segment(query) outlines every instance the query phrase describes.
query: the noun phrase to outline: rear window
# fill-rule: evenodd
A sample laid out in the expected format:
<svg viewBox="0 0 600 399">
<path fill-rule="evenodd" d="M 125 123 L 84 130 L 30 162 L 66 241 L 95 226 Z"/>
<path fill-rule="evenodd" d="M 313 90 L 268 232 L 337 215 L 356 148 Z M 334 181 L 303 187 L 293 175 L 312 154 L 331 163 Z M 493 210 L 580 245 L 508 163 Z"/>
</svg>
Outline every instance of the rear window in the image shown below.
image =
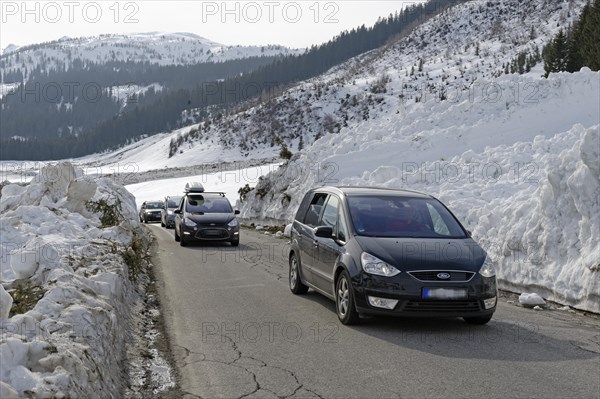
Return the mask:
<svg viewBox="0 0 600 399">
<path fill-rule="evenodd" d="M 347 198 L 353 226 L 358 235 L 376 237 L 403 237 L 426 238 L 466 238 L 465 233 L 458 222 L 448 210 L 438 200 L 426 198 L 414 198 L 398 196 L 355 196 Z"/>
</svg>

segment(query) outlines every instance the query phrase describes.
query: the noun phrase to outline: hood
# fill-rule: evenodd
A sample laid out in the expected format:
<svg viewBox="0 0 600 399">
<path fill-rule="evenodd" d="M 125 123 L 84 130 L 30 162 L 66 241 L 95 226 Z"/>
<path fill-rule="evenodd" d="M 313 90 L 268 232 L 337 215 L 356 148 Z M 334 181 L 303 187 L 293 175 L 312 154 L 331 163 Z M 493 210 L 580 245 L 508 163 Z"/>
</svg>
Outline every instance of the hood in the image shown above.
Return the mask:
<svg viewBox="0 0 600 399">
<path fill-rule="evenodd" d="M 355 236 L 356 239 L 362 250 L 375 256 L 404 272 L 415 270 L 465 270 L 478 272 L 485 259 L 486 253 L 472 238 L 450 239 L 410 238 L 388 238 Z"/>
<path fill-rule="evenodd" d="M 235 216 L 230 213 L 208 213 L 203 215 L 187 213 L 186 217 L 192 220 L 197 223 L 202 224 L 208 224 L 213 223 L 217 225 L 221 225 L 229 223 Z"/>
</svg>

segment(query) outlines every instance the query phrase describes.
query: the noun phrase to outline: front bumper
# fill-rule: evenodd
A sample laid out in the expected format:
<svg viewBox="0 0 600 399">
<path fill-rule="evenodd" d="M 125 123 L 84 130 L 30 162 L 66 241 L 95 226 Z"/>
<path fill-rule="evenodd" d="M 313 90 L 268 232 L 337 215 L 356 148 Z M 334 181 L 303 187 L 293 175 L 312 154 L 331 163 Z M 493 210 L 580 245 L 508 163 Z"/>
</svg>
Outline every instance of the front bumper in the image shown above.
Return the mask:
<svg viewBox="0 0 600 399">
<path fill-rule="evenodd" d="M 147 221 L 151 221 L 160 222 L 161 220 L 161 216 L 160 212 L 153 212 L 151 213 L 145 213 L 143 218 Z"/>
<path fill-rule="evenodd" d="M 197 225 L 193 227 L 182 224 L 182 237 L 187 241 L 234 241 L 239 240 L 239 227 L 230 227 L 226 225 L 217 225 L 213 226 L 207 225 Z"/>
<path fill-rule="evenodd" d="M 371 275 L 362 272 L 352 280 L 357 310 L 361 314 L 415 317 L 478 317 L 492 315 L 496 308 L 495 301 L 488 301 L 497 296 L 496 278 L 485 278 L 477 273 L 468 281 L 445 282 L 433 281 L 421 281 L 404 272 L 392 278 Z M 466 290 L 466 297 L 458 299 L 433 299 L 425 298 L 423 293 L 425 288 L 441 288 Z M 393 309 L 386 309 L 373 306 L 369 303 L 368 296 L 380 298 L 399 300 Z M 490 302 L 494 303 L 492 307 L 488 306 Z M 488 305 L 486 309 L 486 298 Z"/>
</svg>

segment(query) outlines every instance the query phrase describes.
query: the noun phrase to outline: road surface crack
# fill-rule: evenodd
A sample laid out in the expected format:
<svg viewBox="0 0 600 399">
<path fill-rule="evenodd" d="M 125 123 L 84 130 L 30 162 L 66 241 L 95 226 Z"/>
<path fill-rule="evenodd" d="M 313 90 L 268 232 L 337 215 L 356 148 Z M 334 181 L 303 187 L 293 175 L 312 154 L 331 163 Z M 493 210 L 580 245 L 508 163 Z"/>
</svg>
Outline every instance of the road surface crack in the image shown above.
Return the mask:
<svg viewBox="0 0 600 399">
<path fill-rule="evenodd" d="M 269 393 L 278 398 L 283 399 L 290 398 L 302 391 L 308 392 L 316 398 L 322 399 L 322 397 L 314 391 L 306 387 L 300 380 L 296 373 L 285 368 L 271 365 L 255 357 L 244 354 L 234 339 L 225 335 L 220 335 L 221 342 L 228 343 L 234 353 L 234 360 L 223 360 L 207 359 L 205 355 L 200 353 L 195 353 L 204 357 L 202 359 L 188 363 L 189 364 L 205 362 L 209 363 L 222 364 L 238 368 L 248 373 L 251 377 L 254 385 L 253 389 L 249 392 L 237 397 L 237 399 L 247 398 L 260 392 Z M 260 380 L 265 376 L 260 374 L 260 370 L 269 371 L 278 370 L 289 376 L 293 386 L 291 386 L 287 389 L 289 393 L 275 392 L 279 390 L 272 387 L 268 387 Z M 179 346 L 187 352 L 184 360 L 192 353 L 189 349 Z M 249 364 L 244 364 L 245 360 Z"/>
</svg>

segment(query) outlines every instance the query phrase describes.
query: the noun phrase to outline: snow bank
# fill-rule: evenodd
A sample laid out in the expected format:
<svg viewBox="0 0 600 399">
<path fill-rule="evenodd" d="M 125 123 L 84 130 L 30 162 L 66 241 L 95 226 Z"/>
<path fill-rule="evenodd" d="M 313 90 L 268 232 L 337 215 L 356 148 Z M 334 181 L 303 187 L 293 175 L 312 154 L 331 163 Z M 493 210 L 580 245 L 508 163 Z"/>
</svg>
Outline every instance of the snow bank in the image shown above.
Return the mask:
<svg viewBox="0 0 600 399">
<path fill-rule="evenodd" d="M 1 274 L 0 297 L 0 396 L 64 397 L 93 398 L 120 397 L 127 380 L 127 375 L 124 369 L 125 347 L 129 339 L 129 304 L 134 293 L 127 266 L 122 255 L 141 235 L 134 198 L 123 188 L 106 179 L 88 181 L 69 162 L 46 167 L 28 186 L 9 185 L 2 188 L 0 200 Z M 99 218 L 103 214 L 90 212 L 85 204 L 89 201 L 109 204 L 120 204 L 112 221 Z"/>
<path fill-rule="evenodd" d="M 325 137 L 293 158 L 286 166 L 265 177 L 247 197 L 241 214 L 244 218 L 291 220 L 305 192 L 312 187 L 324 185 L 357 185 L 415 189 L 432 194 L 448 204 L 497 262 L 500 287 L 520 291 L 533 289 L 547 299 L 600 313 L 600 217 L 599 112 L 600 74 L 585 69 L 575 74 L 552 74 L 548 80 L 530 75 L 501 77 L 495 83 L 502 86 L 534 84 L 539 90 L 538 102 L 513 105 L 512 101 L 490 102 L 478 97 L 457 102 L 431 100 L 408 107 L 404 115 L 395 113 Z"/>
</svg>

